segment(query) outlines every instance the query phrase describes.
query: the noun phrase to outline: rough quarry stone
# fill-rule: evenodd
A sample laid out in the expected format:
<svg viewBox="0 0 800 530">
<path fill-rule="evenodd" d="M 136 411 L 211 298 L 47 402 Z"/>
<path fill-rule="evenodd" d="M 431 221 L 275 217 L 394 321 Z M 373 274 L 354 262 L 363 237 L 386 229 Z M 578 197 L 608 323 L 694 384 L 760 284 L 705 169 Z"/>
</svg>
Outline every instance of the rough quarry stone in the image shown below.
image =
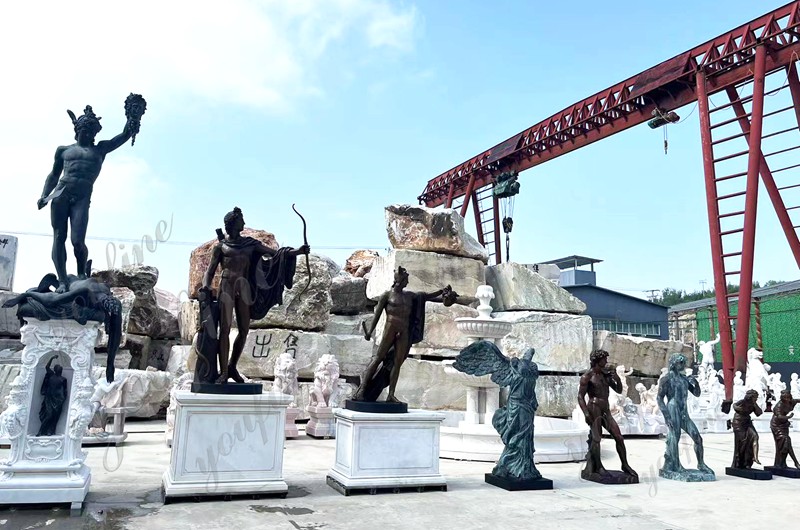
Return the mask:
<svg viewBox="0 0 800 530">
<path fill-rule="evenodd" d="M 409 408 L 417 408 L 429 410 L 464 410 L 466 405 L 466 387 L 455 378 L 445 373 L 443 363 L 436 361 L 420 360 L 409 358 L 402 365 L 396 391 L 396 395 L 400 400 L 408 403 Z M 383 395 L 380 399 L 385 399 L 385 390 Z"/>
<path fill-rule="evenodd" d="M 131 289 L 124 287 L 113 287 L 111 290 L 115 297 L 119 299 L 122 305 L 122 333 L 119 346 L 124 347 L 127 342 L 127 335 L 130 316 L 135 300 L 135 294 Z M 100 328 L 100 338 L 97 347 L 105 348 L 108 344 L 108 338 L 103 325 Z"/>
<path fill-rule="evenodd" d="M 18 293 L 4 291 L 0 291 L 0 336 L 5 337 L 13 337 L 15 338 L 20 336 L 20 322 L 16 315 L 18 307 L 4 308 L 1 306 L 9 299 L 18 295 Z"/>
<path fill-rule="evenodd" d="M 364 278 L 357 278 L 345 273 L 337 275 L 332 279 L 331 288 L 331 296 L 332 302 L 331 313 L 339 315 L 353 315 L 366 312 L 373 303 L 366 297 L 366 290 L 367 280 Z"/>
<path fill-rule="evenodd" d="M 178 317 L 181 339 L 188 342 L 192 341 L 196 332 L 200 330 L 200 309 L 198 300 L 190 300 L 181 303 Z"/>
<path fill-rule="evenodd" d="M 370 250 L 356 250 L 346 261 L 344 270 L 355 277 L 364 277 L 369 274 L 375 259 L 379 256 L 378 252 Z"/>
<path fill-rule="evenodd" d="M 550 313 L 526 311 L 493 313 L 493 317 L 513 324 L 510 333 L 501 339 L 501 349 L 507 356 L 520 357 L 529 348 L 534 348 L 536 352 L 533 359 L 538 365 L 540 371 L 554 371 L 579 373 L 589 368 L 589 357 L 592 347 L 592 322 L 590 316 L 559 313 Z"/>
<path fill-rule="evenodd" d="M 126 349 L 121 349 L 116 353 L 114 361 L 115 369 L 128 369 L 130 365 L 131 357 L 130 351 Z M 107 364 L 107 352 L 96 352 L 94 359 L 94 365 L 105 367 Z"/>
<path fill-rule="evenodd" d="M 363 336 L 344 336 L 274 328 L 250 330 L 237 368 L 243 375 L 256 379 L 273 378 L 275 362 L 282 353 L 289 352 L 295 356 L 299 377 L 313 379 L 316 364 L 321 355 L 332 354 L 338 359 L 341 376 L 359 376 L 372 356 L 372 342 L 364 340 Z"/>
<path fill-rule="evenodd" d="M 196 299 L 203 282 L 203 278 L 208 268 L 210 262 L 213 249 L 219 240 L 213 239 L 201 245 L 193 250 L 190 255 L 189 278 L 189 283 L 188 288 L 189 298 Z M 246 227 L 241 234 L 244 237 L 251 237 L 260 241 L 270 248 L 275 249 L 279 248 L 278 243 L 272 233 L 263 230 L 251 229 Z M 212 288 L 216 293 L 218 291 L 221 272 L 221 268 L 218 268 L 212 283 Z"/>
<path fill-rule="evenodd" d="M 609 351 L 609 363 L 617 365 L 623 364 L 627 368 L 633 368 L 638 375 L 655 376 L 660 375 L 661 369 L 667 366 L 669 356 L 673 353 L 682 353 L 688 358 L 687 366 L 691 366 L 694 362 L 694 355 L 692 347 L 676 341 L 668 341 L 623 335 L 604 330 L 594 331 L 594 348 Z"/>
<path fill-rule="evenodd" d="M 374 301 L 391 288 L 397 267 L 402 266 L 407 270 L 409 277 L 408 291 L 434 292 L 449 284 L 459 295 L 474 296 L 479 285 L 484 284 L 484 265 L 482 261 L 474 259 L 435 253 L 410 250 L 391 250 L 387 256 L 377 258 L 373 265 L 367 287 L 367 297 Z"/>
<path fill-rule="evenodd" d="M 188 360 L 192 349 L 192 345 L 175 345 L 170 348 L 169 358 L 167 362 L 166 371 L 171 374 L 176 378 L 181 376 L 188 371 Z"/>
<path fill-rule="evenodd" d="M 486 263 L 488 259 L 488 252 L 477 240 L 465 231 L 464 218 L 453 209 L 434 209 L 411 205 L 391 205 L 386 207 L 385 212 L 387 234 L 393 248 L 447 254 L 477 259 Z"/>
<path fill-rule="evenodd" d="M 537 381 L 536 390 L 537 400 L 539 404 L 536 414 L 540 416 L 559 417 L 570 417 L 577 404 L 577 399 L 580 376 L 576 375 L 572 376 L 562 375 L 541 375 Z"/>
<path fill-rule="evenodd" d="M 310 254 L 311 282 L 307 290 L 308 278 L 305 256 L 298 257 L 297 266 L 292 288 L 283 292 L 283 304 L 272 308 L 263 319 L 252 321 L 251 328 L 281 328 L 310 331 L 315 330 L 323 330 L 327 323 L 332 305 L 330 290 L 331 286 L 331 277 L 326 259 Z"/>
<path fill-rule="evenodd" d="M 372 312 L 355 315 L 340 315 L 332 314 L 323 332 L 329 335 L 362 335 L 361 322 L 365 320 L 369 321 L 372 317 Z"/>
<path fill-rule="evenodd" d="M 125 381 L 121 387 L 121 406 L 127 409 L 126 417 L 151 418 L 157 415 L 162 408 L 168 406 L 169 392 L 173 378 L 170 374 L 150 368 L 146 370 L 119 370 L 115 373 L 120 377 L 125 377 Z M 96 379 L 105 378 L 105 369 L 101 367 L 94 367 L 93 374 Z"/>
<path fill-rule="evenodd" d="M 154 288 L 157 282 L 159 274 L 158 269 L 154 267 L 146 265 L 133 265 L 130 266 L 93 272 L 91 276 L 96 278 L 110 287 L 126 287 L 132 290 L 137 296 L 148 295 Z"/>
<path fill-rule="evenodd" d="M 144 335 L 154 338 L 175 338 L 179 337 L 178 314 L 178 300 L 176 296 L 155 287 L 158 277 L 158 270 L 154 267 L 143 265 L 135 265 L 121 268 L 95 272 L 92 276 L 105 283 L 110 287 L 126 287 L 134 292 L 135 298 L 129 317 L 127 332 L 133 334 Z"/>
<path fill-rule="evenodd" d="M 456 329 L 455 318 L 474 317 L 478 315 L 477 311 L 467 306 L 455 305 L 447 307 L 440 303 L 427 302 L 425 310 L 425 320 L 423 340 L 413 346 L 417 349 L 439 349 L 460 350 L 472 341 Z M 376 343 L 382 339 L 386 316 L 385 311 L 381 316 L 373 336 Z M 370 317 L 368 324 L 372 321 Z"/>
<path fill-rule="evenodd" d="M 4 338 L 0 337 L 0 364 L 19 364 L 21 361 L 21 351 L 23 350 L 24 346 L 18 338 Z"/>
<path fill-rule="evenodd" d="M 587 305 L 564 289 L 523 265 L 511 262 L 486 267 L 486 283 L 493 288 L 495 297 L 491 302 L 494 311 L 510 311 L 514 310 L 539 311 L 582 314 L 585 310 Z"/>
</svg>

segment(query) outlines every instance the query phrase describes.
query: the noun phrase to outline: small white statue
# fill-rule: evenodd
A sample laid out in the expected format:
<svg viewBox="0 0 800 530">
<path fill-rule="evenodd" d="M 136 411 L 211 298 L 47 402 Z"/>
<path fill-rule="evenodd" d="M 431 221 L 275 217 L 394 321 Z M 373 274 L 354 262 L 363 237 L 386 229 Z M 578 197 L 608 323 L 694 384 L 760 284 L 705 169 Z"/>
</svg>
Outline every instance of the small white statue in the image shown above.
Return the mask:
<svg viewBox="0 0 800 530">
<path fill-rule="evenodd" d="M 736 371 L 734 376 L 733 385 L 733 402 L 735 403 L 743 399 L 745 395 L 746 391 L 745 385 L 743 380 L 741 371 Z"/>
<path fill-rule="evenodd" d="M 633 374 L 633 368 L 626 372 L 624 365 L 618 365 L 616 368 L 616 372 L 620 379 L 622 384 L 622 390 L 621 394 L 623 397 L 623 404 L 628 396 L 628 386 L 627 377 Z"/>
<path fill-rule="evenodd" d="M 299 393 L 298 372 L 295 359 L 292 354 L 288 352 L 284 352 L 279 357 L 275 365 L 274 372 L 274 379 L 272 391 L 292 396 L 293 400 L 289 407 L 296 407 L 296 399 Z"/>
<path fill-rule="evenodd" d="M 757 403 L 762 410 L 765 410 L 766 404 L 766 391 L 770 384 L 769 375 L 770 365 L 763 362 L 763 353 L 755 348 L 750 348 L 747 352 L 748 359 L 745 380 L 745 384 L 746 390 L 755 390 L 759 395 Z"/>
<path fill-rule="evenodd" d="M 797 373 L 792 373 L 791 376 L 790 387 L 790 391 L 793 399 L 800 399 L 800 380 Z"/>
<path fill-rule="evenodd" d="M 720 335 L 718 332 L 716 335 L 716 339 L 712 341 L 698 341 L 698 349 L 701 355 L 701 364 L 712 369 L 715 361 L 714 354 L 714 345 L 720 342 Z"/>
<path fill-rule="evenodd" d="M 314 385 L 310 391 L 310 406 L 334 407 L 338 407 L 342 392 L 339 386 L 339 378 L 340 374 L 338 361 L 332 354 L 324 354 L 318 361 L 315 371 Z"/>
</svg>

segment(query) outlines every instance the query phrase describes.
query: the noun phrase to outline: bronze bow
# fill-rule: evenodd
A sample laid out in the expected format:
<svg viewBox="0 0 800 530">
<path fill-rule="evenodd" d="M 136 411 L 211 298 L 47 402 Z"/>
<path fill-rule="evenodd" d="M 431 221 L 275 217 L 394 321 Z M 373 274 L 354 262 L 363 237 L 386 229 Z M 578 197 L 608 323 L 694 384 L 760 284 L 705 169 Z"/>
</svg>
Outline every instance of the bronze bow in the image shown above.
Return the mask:
<svg viewBox="0 0 800 530">
<path fill-rule="evenodd" d="M 307 224 L 305 218 L 296 210 L 294 202 L 292 206 L 293 211 L 299 216 L 302 221 L 303 225 L 303 242 L 305 246 L 308 246 L 307 235 Z M 311 282 L 311 272 L 309 254 L 306 254 L 306 265 L 308 278 L 308 282 L 302 291 L 298 295 L 298 299 L 302 296 L 309 287 Z"/>
</svg>

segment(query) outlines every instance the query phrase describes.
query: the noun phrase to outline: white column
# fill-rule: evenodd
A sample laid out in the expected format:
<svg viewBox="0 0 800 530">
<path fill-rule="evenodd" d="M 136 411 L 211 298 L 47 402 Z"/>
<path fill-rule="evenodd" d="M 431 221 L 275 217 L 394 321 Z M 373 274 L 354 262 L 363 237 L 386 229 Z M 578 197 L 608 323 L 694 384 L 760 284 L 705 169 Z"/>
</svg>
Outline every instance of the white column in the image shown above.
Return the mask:
<svg viewBox="0 0 800 530">
<path fill-rule="evenodd" d="M 479 395 L 477 387 L 467 386 L 466 398 L 467 398 L 465 418 L 465 422 L 469 424 L 479 424 Z"/>
</svg>

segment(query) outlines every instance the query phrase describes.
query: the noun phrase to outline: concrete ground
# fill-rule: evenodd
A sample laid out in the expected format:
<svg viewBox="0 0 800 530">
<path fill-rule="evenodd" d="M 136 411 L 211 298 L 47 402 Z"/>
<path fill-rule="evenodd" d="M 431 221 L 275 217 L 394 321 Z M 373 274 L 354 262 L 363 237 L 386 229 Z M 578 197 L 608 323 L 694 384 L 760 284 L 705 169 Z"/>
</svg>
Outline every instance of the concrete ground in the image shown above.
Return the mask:
<svg viewBox="0 0 800 530">
<path fill-rule="evenodd" d="M 543 464 L 538 467 L 545 477 L 554 480 L 554 491 L 508 492 L 484 483 L 484 473 L 491 471 L 492 464 L 441 459 L 441 470 L 448 480 L 448 492 L 416 492 L 342 496 L 326 485 L 325 476 L 334 459 L 335 440 L 316 440 L 304 436 L 286 441 L 284 460 L 284 477 L 291 487 L 287 499 L 248 499 L 206 502 L 182 502 L 163 506 L 160 493 L 161 477 L 169 463 L 170 451 L 164 443 L 164 422 L 127 422 L 128 438 L 123 447 L 87 447 L 93 475 L 90 492 L 81 516 L 71 516 L 66 508 L 30 507 L 0 508 L 0 530 L 45 528 L 52 530 L 65 528 L 131 530 L 223 529 L 227 530 L 264 529 L 448 529 L 517 528 L 600 529 L 611 528 L 640 529 L 695 528 L 706 530 L 733 527 L 744 528 L 790 526 L 798 503 L 800 481 L 777 477 L 770 481 L 757 482 L 725 476 L 724 469 L 732 459 L 732 434 L 705 435 L 706 461 L 718 474 L 716 483 L 680 483 L 657 477 L 664 448 L 664 439 L 629 439 L 626 443 L 631 464 L 640 473 L 640 485 L 605 486 L 580 480 L 581 463 Z M 761 434 L 761 461 L 771 465 L 774 448 L 770 434 Z M 618 465 L 613 440 L 603 440 L 603 456 L 609 470 Z M 695 458 L 690 444 L 682 446 L 684 465 Z"/>
</svg>

